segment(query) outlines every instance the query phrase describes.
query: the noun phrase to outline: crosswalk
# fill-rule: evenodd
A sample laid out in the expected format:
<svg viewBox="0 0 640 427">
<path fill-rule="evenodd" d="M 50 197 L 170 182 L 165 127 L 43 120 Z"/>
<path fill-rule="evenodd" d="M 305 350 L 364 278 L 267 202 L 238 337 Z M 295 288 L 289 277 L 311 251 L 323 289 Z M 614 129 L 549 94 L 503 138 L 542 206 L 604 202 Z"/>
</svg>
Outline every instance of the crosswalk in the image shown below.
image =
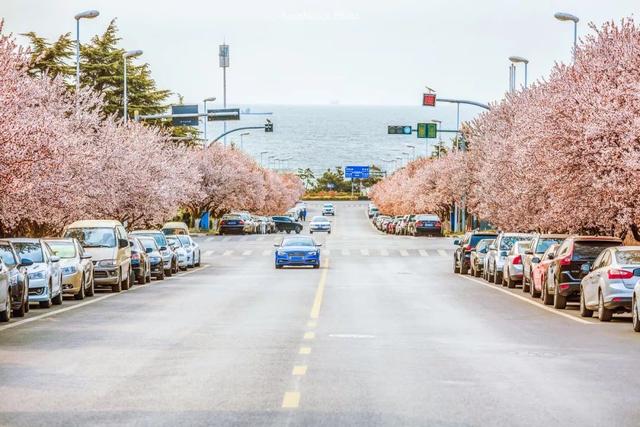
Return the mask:
<svg viewBox="0 0 640 427">
<path fill-rule="evenodd" d="M 324 248 L 320 251 L 326 256 L 330 255 L 342 257 L 412 257 L 450 259 L 453 255 L 453 251 L 441 249 L 403 249 L 371 248 L 349 249 L 350 248 L 336 249 Z M 220 250 L 207 250 L 202 252 L 202 257 L 207 258 L 216 257 L 220 256 L 225 257 L 257 257 L 262 256 L 264 257 L 273 255 L 273 249 L 254 250 L 240 249 L 222 249 Z"/>
</svg>

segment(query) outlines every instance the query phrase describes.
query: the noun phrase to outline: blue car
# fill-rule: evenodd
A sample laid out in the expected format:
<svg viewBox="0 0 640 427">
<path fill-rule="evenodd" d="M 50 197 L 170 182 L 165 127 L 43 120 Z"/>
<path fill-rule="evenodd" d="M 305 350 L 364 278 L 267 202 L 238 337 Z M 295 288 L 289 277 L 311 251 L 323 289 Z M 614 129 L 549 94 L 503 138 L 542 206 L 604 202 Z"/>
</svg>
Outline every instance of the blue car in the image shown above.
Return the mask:
<svg viewBox="0 0 640 427">
<path fill-rule="evenodd" d="M 313 266 L 313 268 L 319 268 L 320 264 L 320 244 L 318 244 L 310 237 L 298 237 L 284 238 L 281 244 L 276 244 L 275 257 L 275 268 L 279 269 L 285 266 Z"/>
</svg>

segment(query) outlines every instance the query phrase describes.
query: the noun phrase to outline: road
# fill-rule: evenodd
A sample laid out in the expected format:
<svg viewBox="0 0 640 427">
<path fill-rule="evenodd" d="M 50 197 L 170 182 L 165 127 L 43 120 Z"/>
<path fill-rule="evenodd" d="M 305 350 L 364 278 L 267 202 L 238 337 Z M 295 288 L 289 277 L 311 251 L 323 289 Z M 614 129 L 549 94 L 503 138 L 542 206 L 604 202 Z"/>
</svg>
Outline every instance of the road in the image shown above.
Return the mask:
<svg viewBox="0 0 640 427">
<path fill-rule="evenodd" d="M 182 275 L 117 294 L 102 294 L 85 302 L 66 300 L 61 309 L 43 310 L 34 308 L 27 318 L 0 328 L 0 425 L 296 425 L 388 425 L 493 426 L 640 425 L 639 335 L 634 333 L 627 318 L 608 324 L 579 318 L 575 310 L 557 312 L 521 296 L 523 292 L 506 290 L 452 273 L 452 239 L 386 236 L 373 228 L 366 217 L 366 203 L 338 203 L 333 234 L 316 237 L 323 245 L 322 269 L 273 269 L 274 236 L 220 236 L 199 238 L 205 265 Z M 319 211 L 320 204 L 309 204 L 311 216 Z"/>
</svg>

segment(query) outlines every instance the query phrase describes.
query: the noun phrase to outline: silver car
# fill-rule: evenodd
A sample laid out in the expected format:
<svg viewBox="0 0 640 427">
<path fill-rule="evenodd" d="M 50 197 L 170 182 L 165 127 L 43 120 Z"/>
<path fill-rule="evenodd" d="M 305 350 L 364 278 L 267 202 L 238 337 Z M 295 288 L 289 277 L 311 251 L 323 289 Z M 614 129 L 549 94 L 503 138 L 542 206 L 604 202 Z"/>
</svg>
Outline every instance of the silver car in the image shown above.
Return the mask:
<svg viewBox="0 0 640 427">
<path fill-rule="evenodd" d="M 586 274 L 581 281 L 580 288 L 580 313 L 582 317 L 591 317 L 596 310 L 599 321 L 610 321 L 614 313 L 617 314 L 631 311 L 634 289 L 640 277 L 640 246 L 621 246 L 608 248 L 602 251 L 591 267 L 588 263 L 581 265 L 582 274 Z"/>
<path fill-rule="evenodd" d="M 480 277 L 484 270 L 484 262 L 488 249 L 489 245 L 496 241 L 493 239 L 486 239 L 479 241 L 475 248 L 472 249 L 470 255 L 470 264 L 471 274 L 475 277 Z"/>
<path fill-rule="evenodd" d="M 508 233 L 502 232 L 497 236 L 495 243 L 490 246 L 486 256 L 487 258 L 486 262 L 487 266 L 486 273 L 487 280 L 496 284 L 502 284 L 502 275 L 504 264 L 510 250 L 515 243 L 521 241 L 527 241 L 532 239 L 533 235 L 524 233 Z"/>
<path fill-rule="evenodd" d="M 188 267 L 196 267 L 200 266 L 201 262 L 201 254 L 199 246 L 189 235 L 178 235 L 177 237 L 181 242 L 187 253 L 187 261 Z"/>
<path fill-rule="evenodd" d="M 323 216 L 316 216 L 311 219 L 309 226 L 310 232 L 312 234 L 315 232 L 327 232 L 329 235 L 331 232 L 331 223 L 328 219 Z"/>
<path fill-rule="evenodd" d="M 177 258 L 178 266 L 180 270 L 186 270 L 189 265 L 189 259 L 190 255 L 187 251 L 187 249 L 183 243 L 179 240 L 177 236 L 167 236 L 167 241 L 170 246 L 176 254 Z"/>
<path fill-rule="evenodd" d="M 531 242 L 529 241 L 521 241 L 514 244 L 508 254 L 503 269 L 502 285 L 511 288 L 515 288 L 517 283 L 522 282 L 523 278 L 523 258 L 525 254 L 530 248 Z"/>
</svg>

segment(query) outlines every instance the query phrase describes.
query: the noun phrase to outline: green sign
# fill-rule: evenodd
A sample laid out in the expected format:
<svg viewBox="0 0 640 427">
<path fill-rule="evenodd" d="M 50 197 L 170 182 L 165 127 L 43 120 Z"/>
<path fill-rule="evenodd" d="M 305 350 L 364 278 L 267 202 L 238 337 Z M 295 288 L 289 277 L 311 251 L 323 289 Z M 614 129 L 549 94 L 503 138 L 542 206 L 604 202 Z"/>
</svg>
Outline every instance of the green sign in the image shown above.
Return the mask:
<svg viewBox="0 0 640 427">
<path fill-rule="evenodd" d="M 417 123 L 417 138 L 426 138 L 433 139 L 437 138 L 437 123 Z"/>
</svg>

